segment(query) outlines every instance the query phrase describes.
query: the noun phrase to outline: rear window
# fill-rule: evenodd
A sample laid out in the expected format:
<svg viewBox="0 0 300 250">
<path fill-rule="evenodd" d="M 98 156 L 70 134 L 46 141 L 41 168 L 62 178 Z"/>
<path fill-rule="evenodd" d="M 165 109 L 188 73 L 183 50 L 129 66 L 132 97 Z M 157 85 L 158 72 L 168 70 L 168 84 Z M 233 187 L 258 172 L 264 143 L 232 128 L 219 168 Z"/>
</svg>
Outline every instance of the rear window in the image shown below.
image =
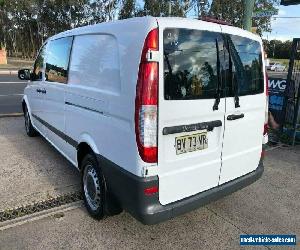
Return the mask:
<svg viewBox="0 0 300 250">
<path fill-rule="evenodd" d="M 214 98 L 216 92 L 218 80 L 217 67 L 217 45 L 220 46 L 217 42 L 221 43 L 222 39 L 219 33 L 204 31 L 184 29 L 178 29 L 165 29 L 163 34 L 164 38 L 164 84 L 165 90 L 164 95 L 166 100 L 197 99 L 201 99 Z"/>
<path fill-rule="evenodd" d="M 219 82 L 221 89 L 221 96 L 233 96 L 236 91 L 241 95 L 248 95 L 262 93 L 264 88 L 263 81 L 261 46 L 259 42 L 243 37 L 206 31 L 173 28 L 169 28 L 164 30 L 163 36 L 164 40 L 164 96 L 166 100 L 208 99 L 215 98 Z"/>
<path fill-rule="evenodd" d="M 264 80 L 262 62 L 262 55 L 260 43 L 251 39 L 234 35 L 225 35 L 224 37 L 228 45 L 228 52 L 230 56 L 228 57 L 232 64 L 232 68 L 227 70 L 232 73 L 231 79 L 227 79 L 227 85 L 230 91 L 229 90 L 228 96 L 234 96 L 234 86 L 238 86 L 238 95 L 240 96 L 257 94 L 263 92 L 264 88 Z"/>
</svg>

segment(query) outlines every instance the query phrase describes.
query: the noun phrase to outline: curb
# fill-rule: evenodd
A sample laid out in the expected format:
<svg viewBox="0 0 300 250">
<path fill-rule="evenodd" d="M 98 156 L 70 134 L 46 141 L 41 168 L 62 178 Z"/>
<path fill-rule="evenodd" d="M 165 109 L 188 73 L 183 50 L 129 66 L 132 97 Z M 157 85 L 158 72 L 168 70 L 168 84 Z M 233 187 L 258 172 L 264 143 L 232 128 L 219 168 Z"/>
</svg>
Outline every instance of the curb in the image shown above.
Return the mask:
<svg viewBox="0 0 300 250">
<path fill-rule="evenodd" d="M 9 114 L 0 114 L 0 118 L 13 117 L 19 117 L 23 116 L 23 113 L 11 113 Z"/>
<path fill-rule="evenodd" d="M 18 226 L 20 226 L 26 223 L 35 221 L 48 217 L 52 216 L 58 213 L 61 213 L 76 209 L 82 207 L 83 207 L 83 201 L 78 201 L 71 203 L 57 207 L 51 209 L 43 210 L 43 211 L 24 216 L 11 220 L 0 223 L 0 232 Z"/>
<path fill-rule="evenodd" d="M 18 70 L 0 70 L 0 75 L 17 75 L 18 74 Z"/>
</svg>

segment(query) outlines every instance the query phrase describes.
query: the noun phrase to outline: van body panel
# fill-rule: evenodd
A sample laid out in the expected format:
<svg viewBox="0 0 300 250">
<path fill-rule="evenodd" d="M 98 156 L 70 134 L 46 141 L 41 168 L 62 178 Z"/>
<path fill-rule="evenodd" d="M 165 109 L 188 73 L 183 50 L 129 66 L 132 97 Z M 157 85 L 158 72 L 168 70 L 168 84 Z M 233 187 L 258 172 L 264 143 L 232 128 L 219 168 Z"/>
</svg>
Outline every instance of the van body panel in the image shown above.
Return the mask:
<svg viewBox="0 0 300 250">
<path fill-rule="evenodd" d="M 135 137 L 134 115 L 135 109 L 135 92 L 141 53 L 145 38 L 149 31 L 157 27 L 156 19 L 152 17 L 146 17 L 144 18 L 131 19 L 126 22 L 122 21 L 118 21 L 85 27 L 72 30 L 59 35 L 53 39 L 66 35 L 71 36 L 75 36 L 71 56 L 70 68 L 68 86 L 65 93 L 65 133 L 79 142 L 81 141 L 81 135 L 86 133 L 89 134 L 96 144 L 100 154 L 132 173 L 138 176 L 143 176 L 145 166 L 150 165 L 141 162 L 137 149 Z M 86 53 L 82 60 L 79 60 L 83 44 L 84 41 L 92 46 Z M 72 159 L 76 160 L 76 148 L 70 148 L 69 154 Z M 98 47 L 106 50 L 105 57 L 101 59 L 102 54 Z M 78 82 L 78 78 L 75 74 L 82 74 L 79 80 L 83 83 Z M 94 75 L 99 73 L 98 80 Z M 78 117 L 80 117 L 80 123 L 78 123 Z M 90 65 L 94 66 L 89 70 Z M 104 80 L 104 85 L 96 85 L 103 83 Z M 90 56 L 85 55 L 90 52 Z M 75 62 L 71 58 L 76 58 Z"/>
</svg>

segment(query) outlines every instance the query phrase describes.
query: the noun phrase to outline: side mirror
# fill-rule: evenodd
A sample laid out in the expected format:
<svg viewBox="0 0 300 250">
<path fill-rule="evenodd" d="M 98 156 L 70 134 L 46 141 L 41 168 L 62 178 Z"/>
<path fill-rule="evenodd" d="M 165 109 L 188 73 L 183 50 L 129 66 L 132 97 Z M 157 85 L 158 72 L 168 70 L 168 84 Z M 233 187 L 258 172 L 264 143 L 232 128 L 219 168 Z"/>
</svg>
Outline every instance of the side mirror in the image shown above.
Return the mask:
<svg viewBox="0 0 300 250">
<path fill-rule="evenodd" d="M 18 78 L 21 80 L 30 80 L 31 78 L 30 73 L 30 69 L 20 69 L 18 72 Z"/>
</svg>

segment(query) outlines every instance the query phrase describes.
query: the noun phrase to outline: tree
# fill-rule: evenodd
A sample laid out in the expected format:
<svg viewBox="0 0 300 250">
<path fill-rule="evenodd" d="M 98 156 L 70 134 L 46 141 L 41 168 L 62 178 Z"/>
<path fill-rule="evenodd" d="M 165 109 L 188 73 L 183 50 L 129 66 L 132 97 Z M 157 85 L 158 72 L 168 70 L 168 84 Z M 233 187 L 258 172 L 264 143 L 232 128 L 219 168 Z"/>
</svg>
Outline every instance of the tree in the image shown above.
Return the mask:
<svg viewBox="0 0 300 250">
<path fill-rule="evenodd" d="M 191 3 L 191 4 L 194 8 L 195 14 L 196 12 L 198 17 L 204 16 L 207 16 L 210 8 L 210 5 L 208 0 L 192 0 Z"/>
<path fill-rule="evenodd" d="M 208 1 L 195 0 L 195 4 L 199 7 L 195 9 L 199 17 L 202 13 L 207 14 L 215 18 L 225 20 L 233 25 L 238 27 L 242 27 L 243 7 L 243 1 L 241 0 L 231 1 L 233 0 L 213 0 L 210 6 Z M 266 17 L 262 18 L 253 18 L 253 26 L 257 28 L 257 33 L 261 35 L 265 31 L 269 32 L 271 29 L 270 25 L 270 21 L 271 17 Z M 275 10 L 277 5 L 279 4 L 279 0 L 256 0 L 255 2 L 254 11 Z M 202 2 L 202 7 L 200 6 Z"/>
<path fill-rule="evenodd" d="M 135 0 L 123 0 L 122 3 L 119 15 L 119 19 L 124 19 L 128 18 L 133 17 L 136 15 L 136 4 Z"/>
<path fill-rule="evenodd" d="M 144 3 L 144 9 L 139 12 L 138 15 L 148 15 L 160 17 L 161 16 L 168 16 L 169 14 L 169 1 L 171 5 L 171 16 L 175 16 L 184 17 L 187 9 L 188 7 L 188 2 L 190 1 L 182 0 L 165 1 L 161 0 L 145 0 Z"/>
<path fill-rule="evenodd" d="M 284 42 L 279 40 L 273 40 L 269 41 L 267 40 L 263 40 L 264 48 L 269 58 L 283 59 L 287 59 L 290 58 L 290 55 L 292 47 L 292 41 L 288 41 L 290 40 Z"/>
<path fill-rule="evenodd" d="M 47 38 L 62 31 L 85 25 L 97 23 L 114 19 L 116 14 L 118 0 L 0 0 L 0 46 L 6 46 L 9 56 L 35 57 L 38 49 Z"/>
</svg>

